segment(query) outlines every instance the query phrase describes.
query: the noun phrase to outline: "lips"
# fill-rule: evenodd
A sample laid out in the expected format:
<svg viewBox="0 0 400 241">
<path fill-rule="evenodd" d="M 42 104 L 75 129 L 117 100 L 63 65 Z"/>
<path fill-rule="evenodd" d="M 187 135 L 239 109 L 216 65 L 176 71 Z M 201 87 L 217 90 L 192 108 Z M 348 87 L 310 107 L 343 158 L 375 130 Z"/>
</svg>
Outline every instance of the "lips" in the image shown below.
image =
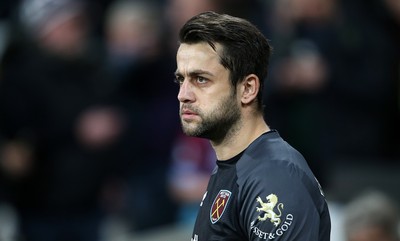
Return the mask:
<svg viewBox="0 0 400 241">
<path fill-rule="evenodd" d="M 181 113 L 181 118 L 184 119 L 190 119 L 196 117 L 198 114 L 194 111 L 187 108 L 182 108 Z"/>
<path fill-rule="evenodd" d="M 196 115 L 196 113 L 190 110 L 184 110 L 186 109 L 182 110 L 181 114 L 182 112 L 182 115 Z"/>
</svg>

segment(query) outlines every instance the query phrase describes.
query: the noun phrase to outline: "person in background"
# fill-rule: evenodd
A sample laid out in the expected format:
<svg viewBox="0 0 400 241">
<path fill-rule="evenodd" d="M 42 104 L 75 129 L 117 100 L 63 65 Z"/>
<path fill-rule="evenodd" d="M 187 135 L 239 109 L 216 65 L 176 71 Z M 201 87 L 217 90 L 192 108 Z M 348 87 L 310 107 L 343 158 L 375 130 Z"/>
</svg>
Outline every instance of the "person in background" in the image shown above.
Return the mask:
<svg viewBox="0 0 400 241">
<path fill-rule="evenodd" d="M 215 166 L 215 154 L 209 142 L 205 139 L 190 137 L 180 133 L 177 137 L 172 150 L 172 160 L 170 168 L 169 181 L 169 189 L 173 199 L 176 201 L 179 207 L 177 217 L 177 222 L 180 224 L 191 227 L 195 221 L 198 209 L 198 204 L 202 199 L 208 183 L 210 174 Z"/>
<path fill-rule="evenodd" d="M 271 57 L 270 80 L 266 83 L 264 99 L 269 115 L 265 117 L 269 123 L 279 129 L 281 134 L 295 147 L 299 149 L 309 162 L 311 168 L 321 183 L 326 187 L 327 181 L 327 161 L 326 149 L 331 147 L 325 143 L 331 140 L 325 136 L 326 130 L 325 122 L 326 110 L 326 90 L 332 74 L 332 62 L 337 55 L 337 17 L 341 13 L 336 0 L 319 1 L 311 0 L 284 0 L 265 2 L 264 30 L 268 35 L 270 40 L 274 45 L 274 51 Z M 311 133 L 307 133 L 310 128 L 315 130 Z"/>
<path fill-rule="evenodd" d="M 175 207 L 168 193 L 167 175 L 170 159 L 172 144 L 179 126 L 179 120 L 175 114 L 176 106 L 174 102 L 175 88 L 166 82 L 172 78 L 170 73 L 173 63 L 165 54 L 165 49 L 162 40 L 163 24 L 160 6 L 154 1 L 135 1 L 119 0 L 111 3 L 105 11 L 104 32 L 104 50 L 107 68 L 115 81 L 115 100 L 121 108 L 127 118 L 123 141 L 121 145 L 120 157 L 125 164 L 126 182 L 123 192 L 124 200 L 123 207 L 115 213 L 127 224 L 129 230 L 137 232 L 174 222 Z"/>
<path fill-rule="evenodd" d="M 118 81 L 128 81 L 126 76 L 129 72 L 146 62 L 153 61 L 159 57 L 161 50 L 161 46 L 160 42 L 161 36 L 161 29 L 160 8 L 150 1 L 139 1 L 119 0 L 111 3 L 106 10 L 104 18 L 104 40 L 107 63 L 109 70 L 116 76 Z"/>
<path fill-rule="evenodd" d="M 335 186 L 335 180 L 342 168 L 349 169 L 349 165 L 378 165 L 395 163 L 399 158 L 398 122 L 399 118 L 398 97 L 398 76 L 399 50 L 398 46 L 399 26 L 395 24 L 396 6 L 388 6 L 386 10 L 384 5 L 393 1 L 349 1 L 329 0 L 325 1 L 311 0 L 279 0 L 265 2 L 265 30 L 274 46 L 274 53 L 271 59 L 270 81 L 266 82 L 264 98 L 267 104 L 266 108 L 271 115 L 266 116 L 269 123 L 279 129 L 281 134 L 309 160 L 310 166 L 327 191 Z M 313 133 L 305 134 L 309 128 L 314 129 Z"/>
<path fill-rule="evenodd" d="M 344 221 L 343 225 L 346 241 L 400 241 L 399 228 L 400 222 L 398 206 L 394 201 L 384 193 L 377 191 L 370 191 L 361 194 L 351 200 L 345 207 L 343 211 L 344 215 Z"/>
<path fill-rule="evenodd" d="M 23 0 L 18 10 L 18 23 L 13 33 L 13 38 L 4 55 L 1 65 L 0 100 L 0 133 L 2 141 L 1 145 L 0 170 L 2 198 L 6 199 L 16 210 L 18 217 L 18 235 L 20 239 L 34 241 L 76 240 L 95 241 L 99 240 L 99 228 L 103 217 L 101 196 L 103 188 L 109 180 L 118 175 L 119 171 L 118 159 L 115 149 L 124 128 L 124 120 L 118 109 L 113 106 L 111 101 L 113 82 L 105 72 L 101 61 L 96 54 L 97 50 L 91 41 L 91 24 L 88 12 L 89 7 L 84 1 L 66 0 Z"/>
<path fill-rule="evenodd" d="M 165 19 L 168 27 L 167 29 L 169 38 L 167 40 L 168 47 L 175 53 L 176 49 L 177 36 L 180 29 L 184 24 L 188 20 L 193 16 L 202 12 L 207 11 L 216 11 L 222 8 L 220 1 L 206 0 L 167 0 L 165 8 Z"/>
</svg>

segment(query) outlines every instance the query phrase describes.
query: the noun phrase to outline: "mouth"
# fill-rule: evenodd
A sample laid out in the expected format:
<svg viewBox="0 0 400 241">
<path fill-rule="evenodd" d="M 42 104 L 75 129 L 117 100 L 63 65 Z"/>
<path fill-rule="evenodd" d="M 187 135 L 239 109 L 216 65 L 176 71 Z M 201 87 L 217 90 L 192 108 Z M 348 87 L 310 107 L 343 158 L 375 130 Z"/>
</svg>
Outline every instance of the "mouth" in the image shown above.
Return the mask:
<svg viewBox="0 0 400 241">
<path fill-rule="evenodd" d="M 187 109 L 182 109 L 181 112 L 181 116 L 182 120 L 191 120 L 197 116 L 199 115 L 195 112 L 191 110 Z"/>
</svg>

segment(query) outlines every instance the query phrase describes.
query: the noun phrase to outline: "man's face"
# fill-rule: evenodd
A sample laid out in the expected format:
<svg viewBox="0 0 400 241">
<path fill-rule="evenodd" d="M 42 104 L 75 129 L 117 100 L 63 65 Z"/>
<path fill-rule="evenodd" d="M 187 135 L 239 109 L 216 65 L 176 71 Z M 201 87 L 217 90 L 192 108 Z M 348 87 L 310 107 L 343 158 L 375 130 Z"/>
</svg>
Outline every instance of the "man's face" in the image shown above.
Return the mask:
<svg viewBox="0 0 400 241">
<path fill-rule="evenodd" d="M 222 140 L 231 128 L 235 126 L 240 119 L 240 102 L 237 98 L 236 93 L 232 87 L 229 78 L 229 71 L 220 64 L 220 59 L 216 51 L 211 48 L 207 43 L 199 43 L 195 44 L 181 44 L 177 53 L 177 66 L 176 77 L 180 87 L 178 97 L 180 104 L 180 114 L 183 131 L 190 136 L 203 137 L 215 141 Z M 221 48 L 218 44 L 217 50 Z"/>
</svg>

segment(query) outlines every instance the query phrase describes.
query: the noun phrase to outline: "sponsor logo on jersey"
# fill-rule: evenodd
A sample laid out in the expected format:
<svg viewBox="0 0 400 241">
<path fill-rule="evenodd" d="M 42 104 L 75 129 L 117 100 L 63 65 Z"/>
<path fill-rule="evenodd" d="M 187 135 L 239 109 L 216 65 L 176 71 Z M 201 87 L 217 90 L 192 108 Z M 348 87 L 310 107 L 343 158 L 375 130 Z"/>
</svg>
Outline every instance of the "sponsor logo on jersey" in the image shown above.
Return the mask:
<svg viewBox="0 0 400 241">
<path fill-rule="evenodd" d="M 272 223 L 276 226 L 278 226 L 281 222 L 281 220 L 282 210 L 284 206 L 283 203 L 278 203 L 278 198 L 275 194 L 271 194 L 266 197 L 266 202 L 262 202 L 264 201 L 260 198 L 262 197 L 257 197 L 256 201 L 258 202 L 261 207 L 256 207 L 257 212 L 261 212 L 260 216 L 258 216 L 258 220 L 263 221 L 269 220 Z"/>
<path fill-rule="evenodd" d="M 231 196 L 231 192 L 227 190 L 220 190 L 216 197 L 215 198 L 210 210 L 210 219 L 213 224 L 214 224 L 218 221 L 219 221 L 222 216 L 223 215 L 226 208 L 229 200 Z"/>
<path fill-rule="evenodd" d="M 276 229 L 272 229 L 270 232 L 266 232 L 255 226 L 256 221 L 251 222 L 250 226 L 250 230 L 260 239 L 265 240 L 273 240 L 282 236 L 289 229 L 292 224 L 294 217 L 292 214 L 287 214 L 283 222 Z"/>
<path fill-rule="evenodd" d="M 251 232 L 263 240 L 272 240 L 283 235 L 290 227 L 294 219 L 293 214 L 289 214 L 283 215 L 284 204 L 278 201 L 278 196 L 274 194 L 269 194 L 264 200 L 260 197 L 256 198 L 257 205 L 256 212 L 259 213 L 257 219 L 251 222 L 250 227 Z M 255 225 L 262 222 L 270 222 L 274 228 L 271 228 L 269 232 L 262 230 Z"/>
</svg>

